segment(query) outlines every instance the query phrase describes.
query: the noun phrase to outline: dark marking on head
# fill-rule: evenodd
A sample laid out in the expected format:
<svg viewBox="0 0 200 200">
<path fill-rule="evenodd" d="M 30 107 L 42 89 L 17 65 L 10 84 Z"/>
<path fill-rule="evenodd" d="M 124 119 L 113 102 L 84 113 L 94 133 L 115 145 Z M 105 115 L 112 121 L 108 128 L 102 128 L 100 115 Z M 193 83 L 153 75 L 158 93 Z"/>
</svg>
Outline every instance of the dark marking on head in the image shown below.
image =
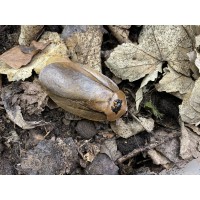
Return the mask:
<svg viewBox="0 0 200 200">
<path fill-rule="evenodd" d="M 113 106 L 111 106 L 112 111 L 117 114 L 120 110 L 122 105 L 122 100 L 118 99 L 114 101 Z"/>
</svg>

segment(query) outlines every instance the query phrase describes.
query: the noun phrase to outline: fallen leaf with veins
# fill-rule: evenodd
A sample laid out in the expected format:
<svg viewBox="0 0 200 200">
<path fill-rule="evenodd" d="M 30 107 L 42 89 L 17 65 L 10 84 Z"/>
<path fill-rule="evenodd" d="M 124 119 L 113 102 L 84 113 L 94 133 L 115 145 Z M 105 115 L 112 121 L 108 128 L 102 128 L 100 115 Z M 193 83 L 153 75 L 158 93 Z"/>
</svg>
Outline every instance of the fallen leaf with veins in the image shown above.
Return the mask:
<svg viewBox="0 0 200 200">
<path fill-rule="evenodd" d="M 194 81 L 190 78 L 177 72 L 173 69 L 170 67 L 169 67 L 165 70 L 165 74 L 163 77 L 159 82 L 159 83 L 155 85 L 156 89 L 160 92 L 164 91 L 168 93 L 173 93 L 178 92 L 182 95 L 183 94 L 185 94 L 192 90 L 194 86 Z"/>
<path fill-rule="evenodd" d="M 190 72 L 194 66 L 194 64 L 190 62 L 187 53 L 191 52 L 193 47 L 193 40 L 189 37 L 188 30 L 183 26 L 144 26 L 140 34 L 138 42 L 140 43 L 137 45 L 130 43 L 120 45 L 112 52 L 110 56 L 106 62 L 106 64 L 115 75 L 123 79 L 127 79 L 132 82 L 154 72 L 160 64 L 167 62 L 169 66 L 177 72 L 181 74 L 186 76 L 190 76 Z"/>
<path fill-rule="evenodd" d="M 101 72 L 101 47 L 103 36 L 102 26 L 97 25 L 66 25 L 63 31 L 61 36 L 63 39 L 68 49 L 68 53 L 71 60 L 88 66 L 96 70 Z"/>
</svg>

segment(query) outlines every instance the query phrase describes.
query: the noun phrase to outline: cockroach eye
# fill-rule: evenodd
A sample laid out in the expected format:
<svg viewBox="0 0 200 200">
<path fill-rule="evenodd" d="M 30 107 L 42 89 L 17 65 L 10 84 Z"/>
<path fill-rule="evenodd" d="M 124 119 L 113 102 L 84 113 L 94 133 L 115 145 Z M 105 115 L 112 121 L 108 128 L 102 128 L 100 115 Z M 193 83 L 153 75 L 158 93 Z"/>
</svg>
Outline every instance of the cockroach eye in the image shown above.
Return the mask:
<svg viewBox="0 0 200 200">
<path fill-rule="evenodd" d="M 118 99 L 114 101 L 113 106 L 111 106 L 112 111 L 117 114 L 121 109 L 122 104 L 122 100 Z"/>
</svg>

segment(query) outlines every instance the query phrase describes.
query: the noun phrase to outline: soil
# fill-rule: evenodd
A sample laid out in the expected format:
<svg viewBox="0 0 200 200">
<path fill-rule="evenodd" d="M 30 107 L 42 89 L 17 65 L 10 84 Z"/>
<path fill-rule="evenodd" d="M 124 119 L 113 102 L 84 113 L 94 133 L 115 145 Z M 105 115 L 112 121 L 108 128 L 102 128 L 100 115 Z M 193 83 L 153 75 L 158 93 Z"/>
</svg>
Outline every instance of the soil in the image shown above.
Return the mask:
<svg viewBox="0 0 200 200">
<path fill-rule="evenodd" d="M 23 113 L 24 119 L 29 120 L 40 119 L 49 122 L 47 125 L 28 130 L 23 130 L 12 122 L 8 117 L 3 105 L 2 99 L 0 99 L 0 174 L 137 174 L 139 170 L 148 167 L 156 173 L 161 171 L 163 167 L 159 165 L 155 165 L 145 152 L 142 152 L 133 158 L 123 163 L 119 163 L 110 160 L 108 156 L 100 153 L 100 147 L 105 140 L 112 138 L 116 139 L 117 149 L 121 152 L 121 156 L 128 154 L 135 149 L 144 147 L 150 140 L 151 134 L 144 132 L 126 139 L 121 138 L 113 133 L 108 123 L 103 123 L 89 122 L 85 120 L 76 119 L 70 120 L 66 116 L 66 112 L 60 108 L 49 108 L 47 105 L 41 115 L 33 115 L 29 116 L 26 112 Z M 178 99 L 165 93 L 154 92 L 145 98 L 150 98 L 154 103 L 163 113 L 165 117 L 164 119 L 157 119 L 149 110 L 141 109 L 141 115 L 150 116 L 156 121 L 156 127 L 170 127 L 174 129 L 179 129 L 178 120 L 178 106 L 180 102 Z M 20 31 L 20 26 L 0 26 L 0 55 L 17 44 Z M 104 52 L 112 49 L 119 44 L 106 27 L 103 39 L 102 49 Z M 124 90 L 129 91 L 135 91 L 140 83 L 137 81 L 132 84 L 126 81 L 122 81 L 119 86 Z M 132 26 L 130 32 L 130 39 L 137 42 L 137 37 L 142 27 Z M 0 83 L 0 95 L 1 93 L 1 88 L 11 84 L 5 75 L 0 75 L 1 82 Z M 55 31 L 61 34 L 63 26 L 46 26 L 45 29 L 49 31 Z M 112 78 L 113 74 L 103 65 L 103 73 Z M 122 118 L 126 121 L 133 120 L 128 114 Z M 128 105 L 132 97 L 130 92 L 127 92 Z M 102 60 L 106 60 L 106 54 L 102 54 Z M 107 168 L 103 168 L 102 163 L 104 163 L 104 166 L 108 165 Z M 32 81 L 32 78 L 25 81 Z M 172 107 L 173 105 L 173 109 L 168 109 Z"/>
</svg>

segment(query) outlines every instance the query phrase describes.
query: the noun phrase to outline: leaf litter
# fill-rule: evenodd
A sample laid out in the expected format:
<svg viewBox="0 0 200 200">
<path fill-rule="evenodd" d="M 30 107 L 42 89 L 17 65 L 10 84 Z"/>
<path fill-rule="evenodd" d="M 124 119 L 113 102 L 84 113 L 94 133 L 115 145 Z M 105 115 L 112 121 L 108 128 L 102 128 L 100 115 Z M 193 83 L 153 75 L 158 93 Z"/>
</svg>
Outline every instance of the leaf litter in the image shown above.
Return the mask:
<svg viewBox="0 0 200 200">
<path fill-rule="evenodd" d="M 84 169 L 84 173 L 89 174 L 118 174 L 119 172 L 116 163 L 121 167 L 125 161 L 129 160 L 129 164 L 133 162 L 133 158 L 141 153 L 147 152 L 147 154 L 156 165 L 160 165 L 164 168 L 168 169 L 176 166 L 181 167 L 193 158 L 198 158 L 200 150 L 199 143 L 199 129 L 198 124 L 200 123 L 199 94 L 199 84 L 198 60 L 199 56 L 198 49 L 199 45 L 198 40 L 199 27 L 195 26 L 143 26 L 142 30 L 139 36 L 138 45 L 132 43 L 127 38 L 130 26 L 117 26 L 111 31 L 116 31 L 116 37 L 123 42 L 127 42 L 116 47 L 107 60 L 106 64 L 117 78 L 134 82 L 140 79 L 140 85 L 136 92 L 136 103 L 132 104 L 138 109 L 132 108 L 134 113 L 129 112 L 131 119 L 126 120 L 125 117 L 111 124 L 111 131 L 109 128 L 109 133 L 112 137 L 103 137 L 101 133 L 108 133 L 107 128 L 104 130 L 96 129 L 95 133 L 91 133 L 91 138 L 82 140 L 79 135 L 74 139 L 70 138 L 69 146 L 74 140 L 76 145 L 72 144 L 77 162 L 67 161 L 67 156 L 71 157 L 64 140 L 45 140 L 46 136 L 42 136 L 36 132 L 35 135 L 40 135 L 41 139 L 33 146 L 31 151 L 26 151 L 26 156 L 24 156 L 19 165 L 18 173 L 27 174 L 63 174 L 78 173 L 73 171 L 79 165 Z M 32 69 L 39 73 L 42 68 L 46 66 L 48 59 L 57 56 L 65 58 L 69 56 L 75 61 L 79 61 L 83 64 L 91 63 L 97 70 L 101 71 L 100 49 L 100 45 L 102 41 L 102 31 L 96 26 L 76 26 L 77 30 L 73 31 L 71 26 L 66 26 L 68 35 L 64 42 L 58 33 L 45 32 L 42 36 L 38 43 L 47 43 L 49 45 L 41 51 L 28 47 L 20 47 L 17 51 L 21 50 L 21 53 L 34 55 L 26 60 L 27 64 L 12 66 L 20 69 L 13 69 L 6 64 L 1 62 L 0 69 L 0 74 L 7 74 L 9 81 L 24 80 L 32 75 Z M 14 83 L 2 89 L 2 100 L 9 119 L 23 129 L 30 129 L 34 130 L 38 126 L 43 126 L 47 124 L 44 120 L 40 120 L 34 121 L 29 119 L 35 114 L 40 116 L 44 109 L 48 104 L 46 94 L 40 88 L 36 80 L 33 82 L 22 82 Z M 148 85 L 153 82 L 156 82 L 155 87 L 157 91 L 169 93 L 181 99 L 183 103 L 179 106 L 180 120 L 180 130 L 174 130 L 158 126 L 157 121 L 154 116 L 138 112 L 139 106 L 143 99 L 148 93 Z M 116 142 L 116 138 L 124 138 L 125 141 L 145 132 L 149 135 L 151 141 L 146 141 L 144 146 L 133 149 L 129 154 L 122 155 Z M 54 154 L 54 151 L 66 158 L 57 168 L 54 164 L 58 160 L 49 154 Z M 46 155 L 52 163 L 49 169 L 45 160 L 45 167 L 37 165 Z M 70 117 L 68 124 L 76 127 L 77 122 Z M 59 144 L 66 150 L 66 155 L 61 155 Z M 48 155 L 42 151 L 46 148 L 49 152 L 49 146 L 54 148 Z M 90 45 L 93 37 L 97 37 L 95 41 Z M 66 170 L 65 166 L 69 166 L 69 170 Z M 84 40 L 89 43 L 83 44 Z M 89 45 L 92 50 L 88 51 Z M 30 45 L 31 41 L 25 44 Z M 73 134 L 71 131 L 66 134 Z M 77 159 L 78 152 L 80 159 Z M 73 46 L 77 41 L 77 45 Z M 104 123 L 103 127 L 107 127 Z M 69 165 L 73 165 L 72 169 Z"/>
</svg>

